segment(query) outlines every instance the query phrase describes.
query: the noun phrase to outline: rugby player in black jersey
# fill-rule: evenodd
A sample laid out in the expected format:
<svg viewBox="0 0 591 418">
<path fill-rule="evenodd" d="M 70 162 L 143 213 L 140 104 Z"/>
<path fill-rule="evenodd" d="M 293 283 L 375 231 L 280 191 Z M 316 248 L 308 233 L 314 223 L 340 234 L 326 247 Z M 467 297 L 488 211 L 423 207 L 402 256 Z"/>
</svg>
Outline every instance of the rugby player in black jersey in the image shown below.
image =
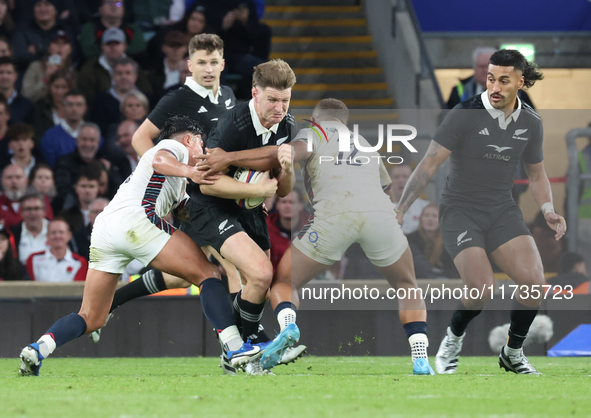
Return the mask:
<svg viewBox="0 0 591 418">
<path fill-rule="evenodd" d="M 566 233 L 566 223 L 563 217 L 554 212 L 550 184 L 544 168 L 542 149 L 543 127 L 539 115 L 516 96 L 520 88 L 529 88 L 544 76 L 516 50 L 499 50 L 492 55 L 489 62 L 486 91 L 456 106 L 446 117 L 436 132 L 425 155 L 409 179 L 397 207 L 399 223 L 404 213 L 421 193 L 439 166 L 450 156 L 451 168 L 440 206 L 440 222 L 443 241 L 469 291 L 477 288 L 480 298 L 463 298 L 452 318 L 436 357 L 437 372 L 450 374 L 456 371 L 466 328 L 470 321 L 479 314 L 491 294 L 490 288 L 494 283 L 493 271 L 488 256 L 521 288 L 513 301 L 508 339 L 499 356 L 499 365 L 507 371 L 522 374 L 539 374 L 524 355 L 522 346 L 542 299 L 545 281 L 541 258 L 519 208 L 513 200 L 511 194 L 516 166 L 521 156 L 524 161 L 534 199 L 541 207 L 548 225 L 556 231 L 555 238 L 559 239 Z"/>
<path fill-rule="evenodd" d="M 269 258 L 270 242 L 262 207 L 250 210 L 239 207 L 234 200 L 241 197 L 239 193 L 228 195 L 228 190 L 232 190 L 232 182 L 237 183 L 231 177 L 239 166 L 257 170 L 280 169 L 282 160 L 290 163 L 283 164 L 284 170 L 276 171 L 275 176 L 278 185 L 277 194 L 284 197 L 291 192 L 293 177 L 291 171 L 291 147 L 282 147 L 289 153 L 283 156 L 278 145 L 291 142 L 295 124 L 294 119 L 288 112 L 292 88 L 296 81 L 295 75 L 287 63 L 281 60 L 273 60 L 256 66 L 253 77 L 252 99 L 235 107 L 223 116 L 212 130 L 206 142 L 208 148 L 216 148 L 212 155 L 222 156 L 229 168 L 228 176 L 223 176 L 210 187 L 192 188 L 191 222 L 197 241 L 207 248 L 213 248 L 238 269 L 246 284 L 234 301 L 234 307 L 241 317 L 243 338 L 258 343 L 257 331 L 273 273 L 273 269 Z"/>
</svg>

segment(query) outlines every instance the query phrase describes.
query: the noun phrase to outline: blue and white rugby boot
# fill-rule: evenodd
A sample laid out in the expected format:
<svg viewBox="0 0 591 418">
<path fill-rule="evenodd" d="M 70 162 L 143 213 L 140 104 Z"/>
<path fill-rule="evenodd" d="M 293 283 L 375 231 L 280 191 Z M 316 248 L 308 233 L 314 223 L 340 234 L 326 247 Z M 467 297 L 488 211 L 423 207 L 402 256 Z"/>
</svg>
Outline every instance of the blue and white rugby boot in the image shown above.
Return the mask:
<svg viewBox="0 0 591 418">
<path fill-rule="evenodd" d="M 261 358 L 261 365 L 263 369 L 268 370 L 279 364 L 287 348 L 291 347 L 299 341 L 300 335 L 299 329 L 295 323 L 289 323 L 271 343 L 266 349 Z"/>
<path fill-rule="evenodd" d="M 417 358 L 413 363 L 413 375 L 435 375 L 435 373 L 426 358 Z"/>
<path fill-rule="evenodd" d="M 256 344 L 251 344 L 251 340 L 247 340 L 238 350 L 234 351 L 229 351 L 226 353 L 231 365 L 235 367 L 245 364 L 251 360 L 258 358 L 262 355 L 265 350 L 270 343 L 269 342 Z"/>
<path fill-rule="evenodd" d="M 19 374 L 22 376 L 39 376 L 39 370 L 42 365 L 42 361 L 44 358 L 39 352 L 39 347 L 37 343 L 33 343 L 23 348 L 20 355 L 21 363 L 19 370 Z"/>
</svg>

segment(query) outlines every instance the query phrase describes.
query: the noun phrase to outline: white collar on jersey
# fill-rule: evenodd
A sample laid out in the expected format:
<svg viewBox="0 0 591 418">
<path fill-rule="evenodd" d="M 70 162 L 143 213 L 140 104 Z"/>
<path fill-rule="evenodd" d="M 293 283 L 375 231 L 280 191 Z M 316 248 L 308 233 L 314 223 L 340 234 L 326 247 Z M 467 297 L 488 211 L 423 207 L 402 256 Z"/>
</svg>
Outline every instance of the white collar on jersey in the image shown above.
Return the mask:
<svg viewBox="0 0 591 418">
<path fill-rule="evenodd" d="M 215 103 L 213 104 L 218 104 L 218 99 L 221 95 L 221 84 L 218 88 L 217 95 L 214 96 L 212 89 L 208 89 L 202 86 L 194 81 L 193 77 L 187 77 L 185 81 L 185 85 L 187 86 L 192 90 L 203 98 L 209 97 L 210 102 Z"/>
<path fill-rule="evenodd" d="M 249 100 L 249 108 L 251 117 L 257 136 L 258 136 L 272 132 L 276 134 L 280 123 L 275 124 L 268 129 L 263 126 L 260 121 L 255 109 L 254 104 L 254 99 Z"/>
<path fill-rule="evenodd" d="M 516 122 L 520 114 L 522 107 L 521 99 L 517 96 L 517 103 L 518 101 L 517 109 L 514 110 L 506 120 L 505 117 L 505 112 L 501 110 L 494 108 L 491 104 L 489 100 L 487 90 L 485 90 L 481 95 L 482 102 L 490 115 L 494 119 L 498 118 L 500 128 L 505 130 L 511 121 L 512 120 Z"/>
</svg>

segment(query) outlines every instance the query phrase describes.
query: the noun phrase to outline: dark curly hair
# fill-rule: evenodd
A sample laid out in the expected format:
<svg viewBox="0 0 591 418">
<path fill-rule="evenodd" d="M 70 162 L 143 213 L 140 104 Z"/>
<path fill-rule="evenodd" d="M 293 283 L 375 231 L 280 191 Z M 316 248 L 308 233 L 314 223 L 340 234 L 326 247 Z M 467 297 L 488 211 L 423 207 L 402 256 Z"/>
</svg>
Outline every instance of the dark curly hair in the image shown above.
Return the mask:
<svg viewBox="0 0 591 418">
<path fill-rule="evenodd" d="M 195 135 L 200 135 L 205 142 L 205 135 L 204 128 L 196 121 L 184 115 L 176 115 L 166 120 L 162 129 L 155 142 L 165 139 L 169 139 L 181 133 L 189 133 Z"/>
<path fill-rule="evenodd" d="M 518 50 L 501 49 L 493 53 L 489 60 L 489 64 L 500 66 L 507 66 L 505 67 L 513 66 L 515 70 L 520 70 L 524 78 L 524 88 L 529 88 L 533 86 L 535 82 L 544 78 L 544 75 L 538 69 L 536 65 L 528 61 Z"/>
</svg>

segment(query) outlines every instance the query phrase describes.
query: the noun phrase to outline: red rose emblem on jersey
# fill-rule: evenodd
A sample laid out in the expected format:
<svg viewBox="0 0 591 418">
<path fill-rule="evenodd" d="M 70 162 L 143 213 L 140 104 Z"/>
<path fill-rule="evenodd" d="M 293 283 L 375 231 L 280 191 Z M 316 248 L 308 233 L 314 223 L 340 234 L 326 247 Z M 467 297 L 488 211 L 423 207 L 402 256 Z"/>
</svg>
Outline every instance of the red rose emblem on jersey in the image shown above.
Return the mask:
<svg viewBox="0 0 591 418">
<path fill-rule="evenodd" d="M 73 268 L 74 267 L 68 266 L 66 270 L 68 274 L 69 273 L 72 273 L 73 272 Z"/>
</svg>

